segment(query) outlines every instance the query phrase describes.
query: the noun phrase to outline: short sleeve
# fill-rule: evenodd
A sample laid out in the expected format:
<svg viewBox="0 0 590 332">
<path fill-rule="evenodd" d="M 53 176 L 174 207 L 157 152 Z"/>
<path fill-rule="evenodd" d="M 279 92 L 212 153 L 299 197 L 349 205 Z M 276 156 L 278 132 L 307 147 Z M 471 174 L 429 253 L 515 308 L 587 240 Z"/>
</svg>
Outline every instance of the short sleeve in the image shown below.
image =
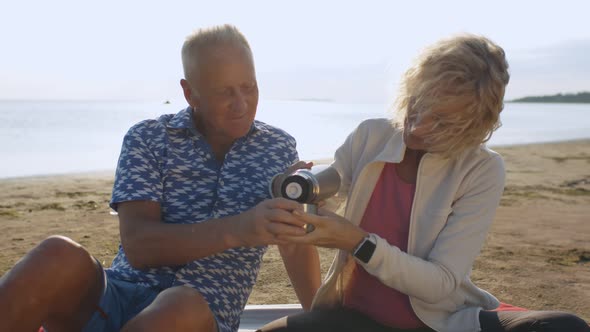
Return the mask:
<svg viewBox="0 0 590 332">
<path fill-rule="evenodd" d="M 116 210 L 118 203 L 129 201 L 139 201 L 144 200 L 162 202 L 163 186 L 161 173 L 157 156 L 155 152 L 156 146 L 150 146 L 147 142 L 151 141 L 149 135 L 158 131 L 150 128 L 149 122 L 141 122 L 130 129 L 125 136 L 123 142 L 115 177 L 110 207 Z M 158 124 L 152 123 L 157 126 Z"/>
<path fill-rule="evenodd" d="M 288 157 L 289 161 L 289 166 L 299 161 L 299 158 L 298 153 L 296 147 L 296 143 L 294 139 L 293 140 L 292 144 L 289 145 L 289 149 L 288 153 L 289 153 Z"/>
</svg>

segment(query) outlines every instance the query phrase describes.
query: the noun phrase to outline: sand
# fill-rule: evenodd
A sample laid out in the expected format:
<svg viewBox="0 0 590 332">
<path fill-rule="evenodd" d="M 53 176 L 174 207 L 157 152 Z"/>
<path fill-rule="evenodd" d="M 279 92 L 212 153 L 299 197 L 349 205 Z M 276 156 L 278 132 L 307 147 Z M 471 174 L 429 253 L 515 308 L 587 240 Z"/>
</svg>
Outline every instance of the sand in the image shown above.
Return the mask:
<svg viewBox="0 0 590 332">
<path fill-rule="evenodd" d="M 504 302 L 532 309 L 550 309 L 571 311 L 590 322 L 590 140 L 516 146 L 496 148 L 505 158 L 507 169 L 507 184 L 502 201 L 490 233 L 481 254 L 475 264 L 472 278 L 477 285 L 489 291 Z M 21 256 L 46 237 L 53 234 L 65 235 L 82 244 L 107 267 L 117 250 L 119 240 L 117 217 L 111 214 L 108 205 L 114 172 L 100 173 L 6 179 L 0 181 L 0 275 L 9 270 Z M 257 283 L 248 304 L 297 303 L 296 298 L 276 248 L 271 247 L 265 257 Z M 333 250 L 321 249 L 322 273 L 327 270 L 333 257 Z"/>
</svg>

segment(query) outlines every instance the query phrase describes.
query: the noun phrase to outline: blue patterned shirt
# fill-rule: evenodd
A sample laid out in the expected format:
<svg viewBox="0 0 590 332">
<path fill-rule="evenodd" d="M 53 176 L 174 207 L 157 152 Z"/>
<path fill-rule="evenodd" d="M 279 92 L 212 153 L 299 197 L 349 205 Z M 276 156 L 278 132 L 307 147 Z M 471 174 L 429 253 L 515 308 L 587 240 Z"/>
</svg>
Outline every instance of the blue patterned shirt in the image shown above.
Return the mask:
<svg viewBox="0 0 590 332">
<path fill-rule="evenodd" d="M 161 208 L 161 218 L 164 223 L 198 223 L 209 219 L 235 215 L 247 210 L 264 200 L 270 198 L 268 184 L 273 175 L 283 171 L 298 159 L 294 139 L 284 131 L 255 120 L 247 135 L 235 141 L 222 164 L 216 160 L 208 143 L 193 125 L 191 107 L 174 114 L 164 115 L 155 120 L 145 120 L 133 126 L 125 136 L 116 174 L 110 207 L 116 210 L 119 202 L 145 200 L 160 202 Z M 182 266 L 170 266 L 137 270 L 130 265 L 121 244 L 111 267 L 107 271 L 109 277 L 130 281 L 150 287 L 166 288 L 182 285 L 193 287 L 204 296 L 218 320 L 220 331 L 237 331 L 240 317 L 256 279 L 266 246 L 233 248 L 211 256 L 196 260 Z"/>
</svg>

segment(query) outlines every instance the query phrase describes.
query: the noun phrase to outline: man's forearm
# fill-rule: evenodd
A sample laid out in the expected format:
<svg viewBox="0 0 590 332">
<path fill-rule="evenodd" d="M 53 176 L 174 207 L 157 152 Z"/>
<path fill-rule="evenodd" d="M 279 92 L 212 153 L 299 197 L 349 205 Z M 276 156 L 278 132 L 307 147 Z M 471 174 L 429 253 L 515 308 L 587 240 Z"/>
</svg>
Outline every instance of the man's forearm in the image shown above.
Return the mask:
<svg viewBox="0 0 590 332">
<path fill-rule="evenodd" d="M 296 294 L 304 310 L 309 311 L 314 297 L 321 282 L 321 275 L 318 251 L 316 247 L 311 245 L 300 245 L 291 244 L 287 245 L 279 245 L 279 250 L 283 259 L 284 263 L 286 269 Z"/>
<path fill-rule="evenodd" d="M 217 219 L 212 219 L 200 223 L 186 224 L 146 223 L 142 228 L 128 235 L 126 239 L 122 237 L 122 244 L 132 266 L 136 268 L 182 265 L 194 260 L 221 252 L 227 249 L 244 245 L 235 225 L 240 222 L 239 218 L 246 218 L 243 214 Z"/>
</svg>

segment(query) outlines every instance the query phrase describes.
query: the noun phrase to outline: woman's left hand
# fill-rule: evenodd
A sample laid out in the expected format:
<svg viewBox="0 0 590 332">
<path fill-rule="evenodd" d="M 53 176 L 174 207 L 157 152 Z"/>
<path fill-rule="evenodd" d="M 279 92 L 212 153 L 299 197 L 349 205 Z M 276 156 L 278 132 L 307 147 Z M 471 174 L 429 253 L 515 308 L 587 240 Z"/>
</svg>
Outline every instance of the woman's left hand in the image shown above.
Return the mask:
<svg viewBox="0 0 590 332">
<path fill-rule="evenodd" d="M 317 215 L 306 213 L 299 211 L 292 211 L 293 214 L 307 224 L 312 224 L 315 228 L 313 231 L 302 236 L 280 236 L 280 238 L 294 243 L 312 244 L 321 247 L 342 249 L 351 252 L 355 248 L 368 233 L 359 227 L 342 217 L 325 209 L 320 208 Z"/>
</svg>

